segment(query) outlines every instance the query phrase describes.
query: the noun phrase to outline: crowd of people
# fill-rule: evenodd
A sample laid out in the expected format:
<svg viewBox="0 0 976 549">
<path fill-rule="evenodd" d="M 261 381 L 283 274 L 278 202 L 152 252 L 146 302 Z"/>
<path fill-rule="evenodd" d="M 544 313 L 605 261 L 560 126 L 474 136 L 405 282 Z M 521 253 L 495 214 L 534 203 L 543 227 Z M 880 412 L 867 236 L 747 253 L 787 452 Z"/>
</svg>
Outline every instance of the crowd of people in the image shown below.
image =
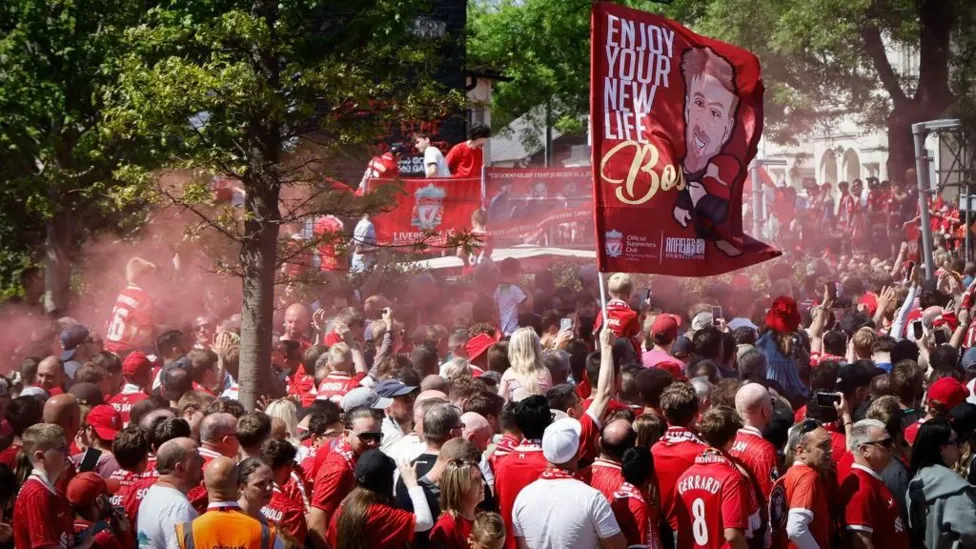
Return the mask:
<svg viewBox="0 0 976 549">
<path fill-rule="evenodd" d="M 179 308 L 191 321 L 165 319 L 158 304 L 179 298 L 156 291 L 162 268 L 137 257 L 128 262 L 124 287 L 103 326 L 86 326 L 69 317 L 49 320 L 58 337 L 22 342 L 0 383 L 0 547 L 206 548 L 233 547 L 540 549 L 546 548 L 765 549 L 953 549 L 976 546 L 976 282 L 953 251 L 937 243 L 938 269 L 928 280 L 900 246 L 895 257 L 859 248 L 836 254 L 787 253 L 788 259 L 692 288 L 661 276 L 642 287 L 631 274 L 600 275 L 589 265 L 558 285 L 551 271 L 524 273 L 517 259 L 480 263 L 472 277 L 448 281 L 422 272 L 403 285 L 367 293 L 338 283 L 316 297 L 288 303 L 275 318 L 272 361 L 262 372 L 261 401 L 253 411 L 240 404 L 240 314 L 216 318 Z"/>
</svg>

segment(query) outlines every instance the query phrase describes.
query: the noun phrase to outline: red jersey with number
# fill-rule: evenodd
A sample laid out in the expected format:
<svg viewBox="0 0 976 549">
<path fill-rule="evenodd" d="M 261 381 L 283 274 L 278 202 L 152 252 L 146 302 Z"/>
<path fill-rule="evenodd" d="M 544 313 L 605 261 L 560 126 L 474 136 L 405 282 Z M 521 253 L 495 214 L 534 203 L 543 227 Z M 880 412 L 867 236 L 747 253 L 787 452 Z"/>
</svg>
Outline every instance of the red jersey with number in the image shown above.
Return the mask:
<svg viewBox="0 0 976 549">
<path fill-rule="evenodd" d="M 730 451 L 730 455 L 741 463 L 758 485 L 763 501 L 767 501 L 774 482 L 778 477 L 776 449 L 772 444 L 764 439 L 760 431 L 753 427 L 744 427 L 738 431 L 736 438 Z"/>
<path fill-rule="evenodd" d="M 785 475 L 774 483 L 769 500 L 769 515 L 771 531 L 772 549 L 799 549 L 788 537 L 786 528 L 790 512 L 803 514 L 811 518 L 807 528 L 821 549 L 830 549 L 832 540 L 831 529 L 832 519 L 829 505 L 827 488 L 819 473 L 814 469 L 801 463 L 796 463 L 787 470 Z"/>
<path fill-rule="evenodd" d="M 726 528 L 742 530 L 746 532 L 750 530 L 749 518 L 751 513 L 749 502 L 750 484 L 731 461 L 716 450 L 708 449 L 696 459 L 694 464 L 679 477 L 675 489 L 675 506 L 679 522 L 677 546 L 699 549 L 724 549 L 730 547 L 723 534 Z"/>
<path fill-rule="evenodd" d="M 134 485 L 144 478 L 142 474 L 120 468 L 115 470 L 109 475 L 109 479 L 113 480 L 119 484 L 119 490 L 110 497 L 113 507 L 123 507 L 122 496 L 122 491 Z"/>
<path fill-rule="evenodd" d="M 327 517 L 333 516 L 344 498 L 356 487 L 356 480 L 354 474 L 356 462 L 356 457 L 347 443 L 344 443 L 328 453 L 315 475 L 311 503 L 312 507 L 324 510 Z"/>
<path fill-rule="evenodd" d="M 430 532 L 429 539 L 432 546 L 447 549 L 469 549 L 468 539 L 472 532 L 473 522 L 459 515 L 456 516 L 448 512 L 444 512 L 436 522 L 434 526 Z"/>
<path fill-rule="evenodd" d="M 128 426 L 130 422 L 130 413 L 133 405 L 150 397 L 139 387 L 131 384 L 126 384 L 122 389 L 120 393 L 112 397 L 108 402 L 120 415 L 123 423 L 123 427 Z"/>
<path fill-rule="evenodd" d="M 470 147 L 466 142 L 461 142 L 451 148 L 445 158 L 447 164 L 452 176 L 456 178 L 473 177 L 480 177 L 483 164 L 483 149 Z"/>
<path fill-rule="evenodd" d="M 505 548 L 512 549 L 516 547 L 512 516 L 515 501 L 520 491 L 539 478 L 548 465 L 542 451 L 541 441 L 534 441 L 524 440 L 505 457 L 499 460 L 495 472 L 495 489 L 501 515 L 506 526 L 506 533 Z"/>
<path fill-rule="evenodd" d="M 261 509 L 262 514 L 270 521 L 274 522 L 279 528 L 297 539 L 300 545 L 304 546 L 308 530 L 304 503 L 300 497 L 296 499 L 293 494 L 289 494 L 276 484 L 273 488 L 273 493 L 269 504 Z"/>
<path fill-rule="evenodd" d="M 336 371 L 327 375 L 318 386 L 316 399 L 323 400 L 330 400 L 339 405 L 343 397 L 351 390 L 359 387 L 366 374 L 361 372 L 353 375 Z"/>
<path fill-rule="evenodd" d="M 152 345 L 151 336 L 153 328 L 152 317 L 153 308 L 151 299 L 147 292 L 138 286 L 130 283 L 119 295 L 114 306 L 104 340 L 104 346 L 106 350 L 116 353 Z"/>
<path fill-rule="evenodd" d="M 53 546 L 68 548 L 74 546 L 73 531 L 73 513 L 72 508 L 66 497 L 44 481 L 35 472 L 24 483 L 17 496 L 13 512 L 13 532 L 14 548 L 27 548 Z"/>
<path fill-rule="evenodd" d="M 650 499 L 645 493 L 629 483 L 624 482 L 611 498 L 611 508 L 625 538 L 628 546 L 645 546 L 651 549 L 658 549 L 662 547 L 658 530 L 660 518 L 658 512 L 650 503 Z"/>
<path fill-rule="evenodd" d="M 615 494 L 624 482 L 620 464 L 609 460 L 597 458 L 590 466 L 580 471 L 578 478 L 599 491 L 611 502 Z"/>
<path fill-rule="evenodd" d="M 844 521 L 848 530 L 865 532 L 870 534 L 874 547 L 886 549 L 909 549 L 908 533 L 900 514 L 900 507 L 878 474 L 855 462 L 850 473 L 841 483 L 841 500 L 844 506 Z"/>
<path fill-rule="evenodd" d="M 679 478 L 695 461 L 704 451 L 706 447 L 694 433 L 682 427 L 669 427 L 660 440 L 653 445 L 651 450 L 654 462 L 654 472 L 658 487 L 662 513 L 666 516 L 673 530 L 677 530 L 678 524 L 674 509 L 675 495 L 675 487 Z"/>
<path fill-rule="evenodd" d="M 158 476 L 154 476 L 146 477 L 145 476 L 129 486 L 121 489 L 118 493 L 119 498 L 122 507 L 125 512 L 130 524 L 137 524 L 137 520 L 138 510 L 144 497 L 148 491 L 158 480 Z M 113 499 L 113 505 L 115 500 Z"/>
</svg>

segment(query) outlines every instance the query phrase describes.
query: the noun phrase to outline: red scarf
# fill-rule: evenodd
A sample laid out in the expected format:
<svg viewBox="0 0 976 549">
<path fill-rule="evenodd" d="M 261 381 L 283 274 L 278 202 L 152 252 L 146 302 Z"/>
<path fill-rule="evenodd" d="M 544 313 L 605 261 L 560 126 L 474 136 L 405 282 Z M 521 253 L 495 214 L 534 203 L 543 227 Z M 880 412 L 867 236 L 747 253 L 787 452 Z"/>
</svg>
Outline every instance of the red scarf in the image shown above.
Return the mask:
<svg viewBox="0 0 976 549">
<path fill-rule="evenodd" d="M 675 444 L 681 442 L 689 441 L 704 444 L 695 433 L 683 427 L 678 427 L 669 427 L 661 438 L 662 441 L 669 445 Z"/>
<path fill-rule="evenodd" d="M 561 469 L 547 468 L 542 473 L 540 478 L 546 480 L 571 479 L 575 479 L 575 476 L 569 472 Z"/>
</svg>

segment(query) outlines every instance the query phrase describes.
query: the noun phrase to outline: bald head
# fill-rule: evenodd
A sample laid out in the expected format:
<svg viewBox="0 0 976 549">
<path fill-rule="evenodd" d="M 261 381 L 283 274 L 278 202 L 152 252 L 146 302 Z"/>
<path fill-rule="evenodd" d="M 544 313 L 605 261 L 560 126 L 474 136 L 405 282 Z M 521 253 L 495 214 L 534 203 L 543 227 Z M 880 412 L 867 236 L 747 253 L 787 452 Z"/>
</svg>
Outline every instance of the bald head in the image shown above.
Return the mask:
<svg viewBox="0 0 976 549">
<path fill-rule="evenodd" d="M 624 419 L 617 419 L 606 424 L 601 431 L 600 449 L 602 458 L 617 461 L 621 460 L 625 451 L 635 446 L 637 435 L 630 422 Z"/>
<path fill-rule="evenodd" d="M 77 401 L 73 395 L 69 394 L 61 394 L 50 398 L 46 402 L 43 409 L 43 419 L 44 423 L 53 424 L 62 427 L 69 441 L 73 440 L 80 426 L 80 408 Z"/>
<path fill-rule="evenodd" d="M 481 452 L 485 451 L 492 437 L 492 429 L 490 424 L 486 418 L 479 414 L 474 412 L 468 412 L 461 415 L 461 421 L 463 425 L 462 438 L 472 442 Z"/>
<path fill-rule="evenodd" d="M 156 468 L 160 475 L 177 488 L 185 493 L 200 482 L 202 460 L 199 454 L 197 445 L 192 439 L 185 437 L 178 437 L 162 443 L 156 454 Z"/>
<path fill-rule="evenodd" d="M 296 303 L 289 306 L 285 311 L 284 322 L 285 339 L 295 341 L 300 341 L 305 335 L 308 330 L 310 322 L 310 316 L 308 310 L 301 303 Z"/>
<path fill-rule="evenodd" d="M 767 389 L 758 383 L 749 383 L 742 386 L 736 394 L 735 401 L 736 411 L 745 425 L 761 429 L 765 427 L 772 415 L 772 403 L 770 395 Z"/>
<path fill-rule="evenodd" d="M 435 374 L 431 374 L 423 378 L 420 386 L 421 390 L 421 394 L 426 393 L 438 393 L 445 394 L 449 389 L 449 385 L 448 381 L 439 375 Z"/>
<path fill-rule="evenodd" d="M 444 392 L 440 390 L 424 390 L 420 392 L 415 400 L 415 406 L 418 405 L 424 401 L 434 398 L 440 398 L 438 399 L 448 400 L 448 395 Z"/>
<path fill-rule="evenodd" d="M 210 501 L 235 501 L 238 497 L 238 468 L 234 460 L 222 456 L 213 459 L 205 466 L 203 472 L 204 482 Z"/>
<path fill-rule="evenodd" d="M 56 356 L 49 356 L 41 361 L 38 365 L 35 380 L 36 384 L 49 392 L 54 388 L 63 385 L 66 379 L 63 362 Z"/>
<path fill-rule="evenodd" d="M 234 416 L 228 413 L 214 413 L 206 416 L 201 420 L 200 429 L 201 442 L 217 442 L 223 437 L 236 434 L 237 420 Z"/>
</svg>

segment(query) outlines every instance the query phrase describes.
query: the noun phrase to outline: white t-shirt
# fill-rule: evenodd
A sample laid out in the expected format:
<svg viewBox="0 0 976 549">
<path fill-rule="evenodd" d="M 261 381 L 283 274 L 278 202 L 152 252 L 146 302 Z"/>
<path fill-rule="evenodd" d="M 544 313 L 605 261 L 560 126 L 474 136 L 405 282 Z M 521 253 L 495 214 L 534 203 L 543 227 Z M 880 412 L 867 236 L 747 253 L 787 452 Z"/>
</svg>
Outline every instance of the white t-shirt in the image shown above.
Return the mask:
<svg viewBox="0 0 976 549">
<path fill-rule="evenodd" d="M 970 396 L 967 398 L 967 402 L 976 405 L 976 379 L 974 379 L 969 382 L 966 385 L 970 392 Z"/>
<path fill-rule="evenodd" d="M 500 326 L 505 336 L 510 335 L 518 329 L 518 318 L 519 306 L 527 297 L 523 290 L 516 285 L 512 284 L 501 284 L 496 289 L 494 293 L 494 299 L 497 305 L 499 312 Z"/>
<path fill-rule="evenodd" d="M 430 145 L 424 150 L 424 162 L 425 174 L 426 172 L 426 168 L 431 164 L 436 164 L 437 170 L 434 177 L 445 178 L 451 177 L 451 174 L 443 154 L 437 147 Z"/>
<path fill-rule="evenodd" d="M 528 549 L 595 548 L 600 546 L 599 540 L 613 537 L 621 532 L 608 501 L 599 491 L 576 479 L 539 479 L 525 487 L 516 497 L 512 515 L 515 536 L 524 538 Z"/>
<path fill-rule="evenodd" d="M 173 488 L 156 485 L 150 487 L 139 507 L 137 521 L 137 540 L 139 549 L 179 549 L 175 528 L 177 524 L 191 521 L 199 516 L 189 501 L 185 494 Z"/>
</svg>

